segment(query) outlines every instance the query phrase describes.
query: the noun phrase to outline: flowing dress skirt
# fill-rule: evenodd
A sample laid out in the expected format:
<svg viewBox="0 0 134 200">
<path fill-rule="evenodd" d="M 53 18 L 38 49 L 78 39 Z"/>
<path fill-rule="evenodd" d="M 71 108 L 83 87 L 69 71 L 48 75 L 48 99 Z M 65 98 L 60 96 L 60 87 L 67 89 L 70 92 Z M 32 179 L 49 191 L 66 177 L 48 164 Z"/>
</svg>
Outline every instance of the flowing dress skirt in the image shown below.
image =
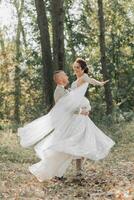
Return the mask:
<svg viewBox="0 0 134 200">
<path fill-rule="evenodd" d="M 30 172 L 36 176 L 39 181 L 47 180 L 55 176 L 59 177 L 63 176 L 72 160 L 72 159 L 80 157 L 84 157 L 93 160 L 99 160 L 105 158 L 114 144 L 115 144 L 113 140 L 103 133 L 92 121 L 88 116 L 74 114 L 75 109 L 83 105 L 84 95 L 87 88 L 87 84 L 83 84 L 83 85 L 71 92 L 66 96 L 62 98 L 48 114 L 34 121 L 27 125 L 23 128 L 19 129 L 19 135 L 21 139 L 21 146 L 27 147 L 33 145 L 37 155 L 41 160 L 41 161 L 29 167 Z M 36 135 L 36 130 L 39 124 L 40 125 L 39 130 L 37 130 L 38 135 Z M 49 131 L 53 132 L 46 137 Z M 39 142 L 36 144 L 34 143 Z M 26 140 L 29 139 L 29 141 Z"/>
</svg>

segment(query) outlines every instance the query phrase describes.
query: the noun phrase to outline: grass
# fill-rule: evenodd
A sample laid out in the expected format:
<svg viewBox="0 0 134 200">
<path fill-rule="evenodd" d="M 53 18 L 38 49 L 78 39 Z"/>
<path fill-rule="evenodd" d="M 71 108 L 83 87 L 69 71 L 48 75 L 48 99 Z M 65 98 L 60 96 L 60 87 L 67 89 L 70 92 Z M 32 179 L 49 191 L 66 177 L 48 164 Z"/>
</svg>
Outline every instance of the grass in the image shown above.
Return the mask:
<svg viewBox="0 0 134 200">
<path fill-rule="evenodd" d="M 20 147 L 18 139 L 15 133 L 1 131 L 0 134 L 0 190 L 0 199 L 5 200 L 9 199 L 10 200 L 77 200 L 81 199 L 94 200 L 134 200 L 134 122 L 129 123 L 117 124 L 108 128 L 100 127 L 117 142 L 115 146 L 107 157 L 107 158 L 99 162 L 95 162 L 87 160 L 83 166 L 86 173 L 87 174 L 82 181 L 77 181 L 74 179 L 75 169 L 75 163 L 73 162 L 67 171 L 65 175 L 67 178 L 65 182 L 52 180 L 41 183 L 37 181 L 35 177 L 29 173 L 27 169 L 29 165 L 38 161 L 33 150 L 31 149 L 24 149 Z"/>
</svg>

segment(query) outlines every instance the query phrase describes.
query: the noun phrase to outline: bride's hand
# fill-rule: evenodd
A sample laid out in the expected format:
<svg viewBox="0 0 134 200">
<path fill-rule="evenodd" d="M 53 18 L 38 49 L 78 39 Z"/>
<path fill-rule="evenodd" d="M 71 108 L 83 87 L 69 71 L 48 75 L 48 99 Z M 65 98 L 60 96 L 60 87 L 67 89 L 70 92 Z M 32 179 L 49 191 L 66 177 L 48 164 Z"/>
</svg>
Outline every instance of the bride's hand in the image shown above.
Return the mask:
<svg viewBox="0 0 134 200">
<path fill-rule="evenodd" d="M 108 82 L 110 81 L 108 80 L 104 81 L 103 80 L 100 84 L 100 86 L 103 86 Z"/>
</svg>

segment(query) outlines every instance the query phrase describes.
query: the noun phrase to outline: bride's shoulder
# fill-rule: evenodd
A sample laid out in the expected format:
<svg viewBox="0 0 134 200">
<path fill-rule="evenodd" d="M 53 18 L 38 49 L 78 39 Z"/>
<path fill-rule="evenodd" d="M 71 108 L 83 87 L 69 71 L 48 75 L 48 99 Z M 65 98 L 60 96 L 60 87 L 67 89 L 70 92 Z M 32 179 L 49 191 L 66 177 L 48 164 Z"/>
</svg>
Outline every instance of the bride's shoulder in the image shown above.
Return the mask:
<svg viewBox="0 0 134 200">
<path fill-rule="evenodd" d="M 83 75 L 83 79 L 85 77 L 89 77 L 88 74 L 84 73 Z"/>
<path fill-rule="evenodd" d="M 84 73 L 82 77 L 83 80 L 87 82 L 87 80 L 88 82 L 90 78 L 88 74 Z"/>
<path fill-rule="evenodd" d="M 75 81 L 77 80 L 73 81 L 71 85 L 71 89 L 73 89 L 77 87 L 77 81 Z"/>
</svg>

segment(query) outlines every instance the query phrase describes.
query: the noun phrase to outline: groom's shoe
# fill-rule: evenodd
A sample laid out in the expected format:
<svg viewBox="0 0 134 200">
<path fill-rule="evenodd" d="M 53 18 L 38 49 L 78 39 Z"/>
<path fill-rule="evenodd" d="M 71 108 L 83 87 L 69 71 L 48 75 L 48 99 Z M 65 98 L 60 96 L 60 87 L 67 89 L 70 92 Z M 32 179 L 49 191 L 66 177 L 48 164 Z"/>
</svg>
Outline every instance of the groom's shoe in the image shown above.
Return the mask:
<svg viewBox="0 0 134 200">
<path fill-rule="evenodd" d="M 57 180 L 64 181 L 68 178 L 66 178 L 63 176 L 59 177 L 55 176 L 56 181 Z"/>
<path fill-rule="evenodd" d="M 77 170 L 75 174 L 75 176 L 74 176 L 72 181 L 75 183 L 82 183 L 80 182 L 86 179 L 83 177 L 83 170 L 81 169 L 82 170 Z"/>
<path fill-rule="evenodd" d="M 78 170 L 77 169 L 76 175 L 76 179 L 84 179 L 87 175 L 87 173 L 82 169 Z"/>
<path fill-rule="evenodd" d="M 76 177 L 81 177 L 83 174 L 83 170 L 81 169 L 79 170 L 77 170 L 76 175 Z"/>
</svg>

